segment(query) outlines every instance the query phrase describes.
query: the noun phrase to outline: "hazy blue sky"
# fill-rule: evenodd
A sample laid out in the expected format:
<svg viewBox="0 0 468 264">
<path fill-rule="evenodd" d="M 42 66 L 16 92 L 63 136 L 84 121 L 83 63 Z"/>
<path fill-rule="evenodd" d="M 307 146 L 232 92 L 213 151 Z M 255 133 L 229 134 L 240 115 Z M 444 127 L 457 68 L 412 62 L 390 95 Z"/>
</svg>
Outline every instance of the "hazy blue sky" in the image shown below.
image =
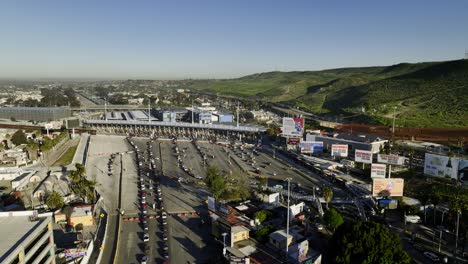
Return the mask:
<svg viewBox="0 0 468 264">
<path fill-rule="evenodd" d="M 145 1 L 91 0 L 64 1 L 34 0 L 29 1 L 13 0 L 0 2 L 0 78 L 153 78 L 158 79 L 181 78 L 227 78 L 268 71 L 316 70 L 330 68 L 354 66 L 388 65 L 403 62 L 461 59 L 468 46 L 468 1 L 420 1 L 400 0 L 384 1 L 326 0 L 322 1 L 264 0 L 204 1 L 200 0 L 170 1 L 149 0 Z"/>
</svg>

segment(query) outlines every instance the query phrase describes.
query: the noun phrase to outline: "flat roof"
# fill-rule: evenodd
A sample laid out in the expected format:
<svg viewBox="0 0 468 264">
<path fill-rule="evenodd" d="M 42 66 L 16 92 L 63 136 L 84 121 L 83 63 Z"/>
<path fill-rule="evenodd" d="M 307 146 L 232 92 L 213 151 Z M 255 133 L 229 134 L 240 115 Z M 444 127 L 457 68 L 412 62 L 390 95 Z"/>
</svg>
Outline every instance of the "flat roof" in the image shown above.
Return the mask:
<svg viewBox="0 0 468 264">
<path fill-rule="evenodd" d="M 29 216 L 2 216 L 0 219 L 0 238 L 1 236 L 0 245 L 0 262 L 4 260 L 4 258 L 16 249 L 17 245 L 20 245 L 34 229 L 41 225 L 41 223 L 44 221 L 40 219 L 33 222 L 29 220 Z"/>
</svg>

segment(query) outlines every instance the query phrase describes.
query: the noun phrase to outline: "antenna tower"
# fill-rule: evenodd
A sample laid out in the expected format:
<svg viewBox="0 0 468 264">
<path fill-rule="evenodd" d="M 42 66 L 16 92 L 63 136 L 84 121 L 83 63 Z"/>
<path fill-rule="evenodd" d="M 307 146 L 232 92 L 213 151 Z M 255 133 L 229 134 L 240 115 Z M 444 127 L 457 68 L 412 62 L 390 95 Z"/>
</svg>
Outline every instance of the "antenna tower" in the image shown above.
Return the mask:
<svg viewBox="0 0 468 264">
<path fill-rule="evenodd" d="M 468 60 L 468 49 L 466 49 L 465 52 L 465 60 Z"/>
</svg>

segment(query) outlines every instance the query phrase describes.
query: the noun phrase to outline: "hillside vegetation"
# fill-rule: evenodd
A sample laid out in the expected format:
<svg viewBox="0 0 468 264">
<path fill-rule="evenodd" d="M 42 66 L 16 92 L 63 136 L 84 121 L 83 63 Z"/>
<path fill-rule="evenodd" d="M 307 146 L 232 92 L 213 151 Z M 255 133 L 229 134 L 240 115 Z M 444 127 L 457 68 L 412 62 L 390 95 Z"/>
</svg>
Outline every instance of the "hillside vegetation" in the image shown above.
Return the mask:
<svg viewBox="0 0 468 264">
<path fill-rule="evenodd" d="M 424 127 L 468 127 L 468 60 L 457 60 L 455 61 L 419 63 L 413 64 L 405 63 L 389 66 L 335 69 L 319 71 L 289 72 L 272 72 L 255 74 L 236 79 L 226 80 L 210 80 L 194 81 L 189 84 L 189 88 L 212 93 L 260 99 L 272 102 L 280 102 L 318 114 L 337 114 L 352 115 L 361 114 L 361 120 L 374 123 L 389 124 L 395 107 L 398 125 Z"/>
</svg>

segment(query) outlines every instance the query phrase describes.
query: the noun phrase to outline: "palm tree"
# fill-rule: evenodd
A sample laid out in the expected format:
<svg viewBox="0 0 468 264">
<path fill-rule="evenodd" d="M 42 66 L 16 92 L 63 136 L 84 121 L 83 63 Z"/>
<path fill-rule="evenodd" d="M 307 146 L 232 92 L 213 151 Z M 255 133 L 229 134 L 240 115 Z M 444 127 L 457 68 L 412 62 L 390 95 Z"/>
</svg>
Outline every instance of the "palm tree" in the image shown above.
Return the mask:
<svg viewBox="0 0 468 264">
<path fill-rule="evenodd" d="M 433 215 L 434 222 L 434 226 L 436 226 L 436 212 L 437 206 L 441 201 L 441 197 L 439 193 L 433 191 L 430 197 L 430 201 L 431 201 L 434 207 L 434 217 Z"/>
<path fill-rule="evenodd" d="M 54 191 L 48 196 L 48 197 L 46 201 L 47 206 L 54 210 L 63 207 L 64 203 L 64 199 L 63 198 L 58 192 Z"/>
<path fill-rule="evenodd" d="M 329 203 L 333 198 L 333 190 L 329 187 L 325 187 L 323 191 L 323 196 L 326 203 L 326 208 L 328 211 L 329 207 Z"/>
<path fill-rule="evenodd" d="M 422 206 L 423 204 L 424 210 L 424 222 L 426 225 L 426 207 L 430 199 L 430 196 L 426 193 L 424 193 L 419 196 L 418 195 L 418 199 L 421 203 Z"/>
</svg>

